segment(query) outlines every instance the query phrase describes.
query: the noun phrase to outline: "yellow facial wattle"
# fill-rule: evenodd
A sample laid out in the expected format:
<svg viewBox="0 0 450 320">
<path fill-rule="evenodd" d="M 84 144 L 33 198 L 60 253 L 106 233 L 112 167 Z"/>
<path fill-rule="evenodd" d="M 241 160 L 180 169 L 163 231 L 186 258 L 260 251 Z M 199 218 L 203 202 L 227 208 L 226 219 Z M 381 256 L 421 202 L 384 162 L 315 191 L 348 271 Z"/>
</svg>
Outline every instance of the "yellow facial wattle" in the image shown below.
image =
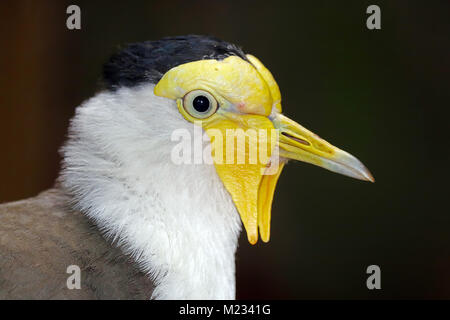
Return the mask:
<svg viewBox="0 0 450 320">
<path fill-rule="evenodd" d="M 224 185 L 230 194 L 239 213 L 247 233 L 248 241 L 254 245 L 258 239 L 258 226 L 263 227 L 258 222 L 264 208 L 266 217 L 264 221 L 270 220 L 270 208 L 264 207 L 258 204 L 261 200 L 260 187 L 265 175 L 273 150 L 276 145 L 276 132 L 271 121 L 267 117 L 255 115 L 241 115 L 232 119 L 220 118 L 203 126 L 211 140 L 212 154 L 216 170 Z M 263 231 L 265 235 L 270 232 L 266 223 L 267 228 Z M 269 134 L 261 134 L 261 131 Z"/>
</svg>

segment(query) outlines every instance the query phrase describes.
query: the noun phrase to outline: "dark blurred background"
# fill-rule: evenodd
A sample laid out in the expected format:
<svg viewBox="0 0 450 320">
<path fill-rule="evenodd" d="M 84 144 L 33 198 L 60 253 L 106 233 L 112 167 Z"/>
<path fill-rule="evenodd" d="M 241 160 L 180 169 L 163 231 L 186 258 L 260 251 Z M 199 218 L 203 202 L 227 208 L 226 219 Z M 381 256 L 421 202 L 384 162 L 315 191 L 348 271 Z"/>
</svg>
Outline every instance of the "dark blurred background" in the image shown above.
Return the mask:
<svg viewBox="0 0 450 320">
<path fill-rule="evenodd" d="M 372 172 L 376 179 L 375 184 L 361 182 L 305 164 L 289 164 L 281 177 L 275 196 L 272 223 L 272 238 L 269 244 L 259 243 L 253 247 L 242 236 L 237 258 L 237 298 L 335 299 L 358 298 L 450 298 L 450 217 L 447 202 L 448 141 L 446 137 L 449 81 L 449 1 L 425 1 L 416 4 L 409 1 L 337 1 L 265 2 L 257 1 L 56 1 L 2 1 L 0 5 L 0 147 L 0 203 L 32 196 L 51 186 L 59 171 L 58 149 L 65 139 L 68 124 L 76 106 L 98 91 L 102 64 L 120 44 L 189 33 L 210 34 L 241 45 L 246 52 L 255 54 L 272 71 L 282 91 L 284 112 L 337 146 L 357 156 Z M 82 30 L 72 32 L 66 28 L 66 7 L 74 3 L 81 7 Z M 382 30 L 366 29 L 366 7 L 374 3 L 381 7 Z M 381 290 L 367 290 L 366 285 L 366 267 L 372 264 L 381 266 Z"/>
</svg>

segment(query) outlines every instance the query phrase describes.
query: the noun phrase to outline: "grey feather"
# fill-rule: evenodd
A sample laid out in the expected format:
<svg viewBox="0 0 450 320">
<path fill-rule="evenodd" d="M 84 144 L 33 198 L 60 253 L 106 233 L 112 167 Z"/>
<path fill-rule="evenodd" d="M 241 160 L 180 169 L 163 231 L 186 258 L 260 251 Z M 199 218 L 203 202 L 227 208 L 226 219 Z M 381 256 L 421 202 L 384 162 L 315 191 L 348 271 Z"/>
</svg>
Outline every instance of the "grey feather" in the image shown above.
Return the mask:
<svg viewBox="0 0 450 320">
<path fill-rule="evenodd" d="M 83 214 L 68 209 L 68 199 L 57 187 L 46 191 L 31 199 L 0 205 L 0 299 L 149 299 L 153 290 L 153 282 L 135 266 L 132 260 L 102 237 L 99 231 Z M 81 289 L 68 289 L 66 283 L 70 274 L 66 273 L 68 265 L 78 265 L 81 270 Z"/>
</svg>

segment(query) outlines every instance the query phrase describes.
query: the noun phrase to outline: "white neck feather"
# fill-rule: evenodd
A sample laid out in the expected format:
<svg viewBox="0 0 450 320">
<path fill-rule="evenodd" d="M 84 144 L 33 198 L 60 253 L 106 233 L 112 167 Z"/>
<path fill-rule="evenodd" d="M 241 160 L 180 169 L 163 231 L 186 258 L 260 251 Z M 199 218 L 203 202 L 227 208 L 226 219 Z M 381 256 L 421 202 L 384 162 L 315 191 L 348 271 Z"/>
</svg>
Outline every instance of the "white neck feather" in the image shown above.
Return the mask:
<svg viewBox="0 0 450 320">
<path fill-rule="evenodd" d="M 180 115 L 174 101 L 154 96 L 152 86 L 142 86 L 134 89 L 123 88 L 115 92 L 101 92 L 78 108 L 71 124 L 69 140 L 62 150 L 64 161 L 60 179 L 64 188 L 72 195 L 74 207 L 89 216 L 103 232 L 136 260 L 141 268 L 155 281 L 156 287 L 152 297 L 159 299 L 235 299 L 235 254 L 241 223 L 234 205 L 218 176 L 213 165 L 202 164 L 178 165 L 171 162 L 171 151 L 176 142 L 171 141 L 172 130 L 184 128 L 192 133 L 194 127 Z"/>
</svg>

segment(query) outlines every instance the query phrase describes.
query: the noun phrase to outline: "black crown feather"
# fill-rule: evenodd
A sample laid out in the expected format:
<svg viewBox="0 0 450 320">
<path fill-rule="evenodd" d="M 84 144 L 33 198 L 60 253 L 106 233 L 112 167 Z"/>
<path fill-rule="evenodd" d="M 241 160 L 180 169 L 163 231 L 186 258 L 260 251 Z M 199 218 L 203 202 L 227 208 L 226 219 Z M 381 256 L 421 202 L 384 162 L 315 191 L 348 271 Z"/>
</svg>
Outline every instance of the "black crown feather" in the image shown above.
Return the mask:
<svg viewBox="0 0 450 320">
<path fill-rule="evenodd" d="M 135 43 L 130 44 L 118 52 L 112 55 L 109 61 L 104 65 L 103 72 L 103 78 L 108 89 L 114 90 L 120 87 L 132 87 L 146 82 L 157 83 L 167 71 L 176 66 L 186 63 L 199 60 L 210 59 L 222 60 L 230 56 L 237 56 L 248 61 L 242 49 L 233 44 L 223 41 L 211 36 L 187 35 L 188 36 L 167 37 L 160 40 Z"/>
</svg>

